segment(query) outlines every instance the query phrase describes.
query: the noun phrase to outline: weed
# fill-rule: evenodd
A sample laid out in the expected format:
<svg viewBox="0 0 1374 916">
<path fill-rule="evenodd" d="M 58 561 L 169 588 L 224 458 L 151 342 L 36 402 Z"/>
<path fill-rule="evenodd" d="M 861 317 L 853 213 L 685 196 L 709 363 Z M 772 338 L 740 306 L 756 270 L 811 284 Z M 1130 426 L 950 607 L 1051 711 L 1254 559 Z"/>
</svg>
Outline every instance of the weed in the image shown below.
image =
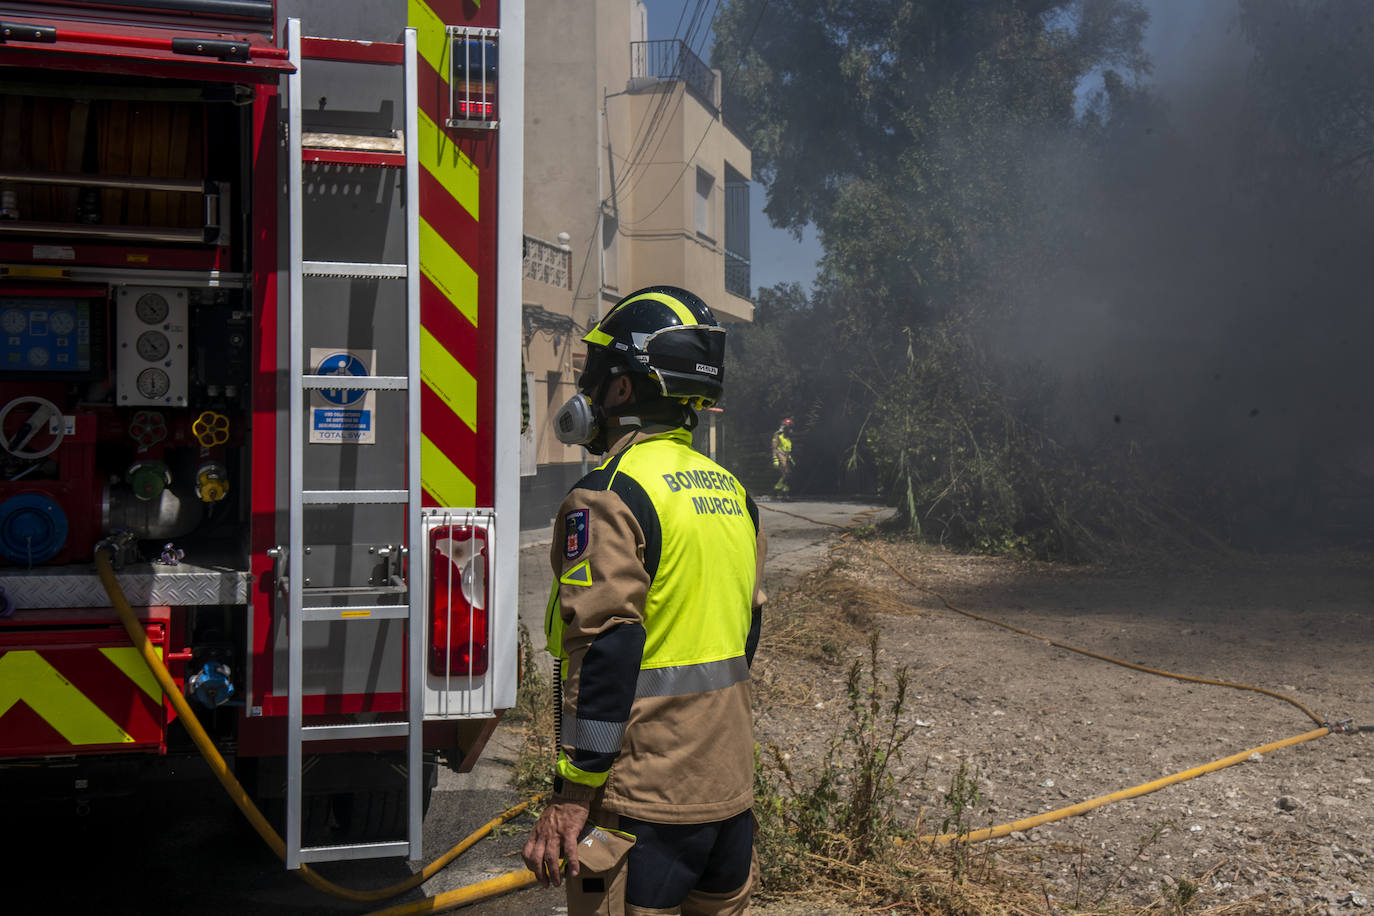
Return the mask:
<svg viewBox="0 0 1374 916">
<path fill-rule="evenodd" d="M 1166 884 L 1164 888 L 1163 898 L 1172 913 L 1182 916 L 1197 896 L 1200 889 L 1198 884 L 1183 878 L 1178 878 L 1172 885 Z"/>
<path fill-rule="evenodd" d="M 519 639 L 521 665 L 515 706 L 508 715 L 511 720 L 522 723 L 522 740 L 517 753 L 512 781 L 516 788 L 528 794 L 542 793 L 551 789 L 554 754 L 554 702 L 553 679 L 549 657 L 534 647 L 527 629 L 521 625 Z"/>
<path fill-rule="evenodd" d="M 1157 843 L 1170 830 L 1177 831 L 1177 825 L 1171 821 L 1163 821 L 1153 825 L 1150 832 L 1140 837 L 1133 855 L 1123 863 L 1113 880 L 1107 887 L 1095 905 L 1100 906 L 1115 889 L 1131 866 L 1135 865 L 1148 850 Z"/>
<path fill-rule="evenodd" d="M 966 761 L 961 761 L 951 780 L 949 790 L 943 796 L 948 812 L 941 825 L 941 834 L 952 834 L 956 837 L 948 844 L 951 866 L 951 877 L 957 883 L 962 883 L 968 872 L 969 861 L 969 844 L 967 838 L 972 829 L 972 813 L 981 798 L 976 771 L 971 769 Z"/>
<path fill-rule="evenodd" d="M 848 718 L 843 730 L 831 739 L 822 765 L 804 777 L 793 771 L 788 756 L 775 746 L 769 748 L 770 769 L 759 754 L 756 763 L 756 810 L 760 825 L 758 845 L 761 863 L 770 883 L 781 890 L 804 887 L 826 870 L 842 873 L 891 856 L 897 832 L 894 815 L 897 782 L 892 771 L 914 729 L 900 725 L 908 700 L 908 672 L 900 670 L 891 689 L 882 682 L 878 670 L 878 637 L 871 638 L 867 667 L 861 657 L 850 666 L 847 682 Z"/>
<path fill-rule="evenodd" d="M 897 815 L 900 794 L 920 775 L 902 763 L 915 728 L 901 725 L 913 700 L 906 668 L 887 679 L 879 674 L 878 638 L 869 640 L 869 652 L 851 664 L 847 681 L 847 717 L 830 740 L 820 764 L 802 771 L 783 750 L 773 745 L 756 753 L 755 812 L 759 826 L 755 842 L 766 894 L 828 896 L 853 904 L 881 904 L 882 911 L 951 916 L 1039 912 L 1039 897 L 1022 882 L 997 872 L 990 852 L 983 869 L 971 870 L 968 844 L 953 844 L 956 867 L 942 849 L 915 839 L 921 828 L 902 822 Z M 981 796 L 974 769 L 965 763 L 953 777 L 945 795 L 946 827 L 967 834 Z M 950 880 L 955 867 L 959 868 L 957 880 Z"/>
</svg>

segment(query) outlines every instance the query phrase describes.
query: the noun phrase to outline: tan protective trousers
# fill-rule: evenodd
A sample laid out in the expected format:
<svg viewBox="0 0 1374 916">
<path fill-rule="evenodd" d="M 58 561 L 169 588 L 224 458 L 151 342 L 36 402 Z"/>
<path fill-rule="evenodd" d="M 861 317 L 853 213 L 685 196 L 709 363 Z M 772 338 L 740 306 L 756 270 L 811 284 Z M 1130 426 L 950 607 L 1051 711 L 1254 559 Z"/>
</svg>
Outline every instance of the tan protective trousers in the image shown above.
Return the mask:
<svg viewBox="0 0 1374 916">
<path fill-rule="evenodd" d="M 753 855 L 749 878 L 742 886 L 731 892 L 713 894 L 696 891 L 690 892 L 681 906 L 669 908 L 645 908 L 628 904 L 625 900 L 627 877 L 626 859 L 629 852 L 628 846 L 610 866 L 594 872 L 583 865 L 578 876 L 567 880 L 568 916 L 748 916 L 750 898 L 759 874 L 757 855 Z"/>
</svg>

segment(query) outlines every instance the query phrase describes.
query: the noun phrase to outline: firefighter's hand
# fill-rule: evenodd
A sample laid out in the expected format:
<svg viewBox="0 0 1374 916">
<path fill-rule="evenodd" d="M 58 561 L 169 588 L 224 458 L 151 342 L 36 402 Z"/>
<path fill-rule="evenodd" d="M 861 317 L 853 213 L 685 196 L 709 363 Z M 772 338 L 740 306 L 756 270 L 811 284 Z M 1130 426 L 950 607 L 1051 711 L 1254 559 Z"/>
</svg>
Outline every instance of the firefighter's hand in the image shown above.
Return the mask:
<svg viewBox="0 0 1374 916">
<path fill-rule="evenodd" d="M 579 874 L 578 849 L 579 835 L 589 816 L 589 805 L 576 802 L 555 802 L 547 807 L 536 822 L 522 851 L 523 860 L 544 887 L 560 885 L 559 860 L 566 857 L 569 878 Z"/>
</svg>

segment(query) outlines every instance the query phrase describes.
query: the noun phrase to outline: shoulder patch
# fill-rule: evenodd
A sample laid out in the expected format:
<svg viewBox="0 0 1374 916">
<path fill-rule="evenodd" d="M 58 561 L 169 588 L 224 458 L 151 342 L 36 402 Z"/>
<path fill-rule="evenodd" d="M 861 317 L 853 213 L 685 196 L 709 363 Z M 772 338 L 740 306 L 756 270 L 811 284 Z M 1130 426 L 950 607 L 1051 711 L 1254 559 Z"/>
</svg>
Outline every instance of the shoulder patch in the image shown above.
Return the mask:
<svg viewBox="0 0 1374 916">
<path fill-rule="evenodd" d="M 563 584 L 588 587 L 592 586 L 592 576 L 589 560 L 585 560 L 566 572 L 559 578 L 559 582 Z"/>
<path fill-rule="evenodd" d="M 584 553 L 588 545 L 589 535 L 590 515 L 589 510 L 584 508 L 569 512 L 565 517 L 565 559 L 570 560 L 576 559 Z"/>
</svg>

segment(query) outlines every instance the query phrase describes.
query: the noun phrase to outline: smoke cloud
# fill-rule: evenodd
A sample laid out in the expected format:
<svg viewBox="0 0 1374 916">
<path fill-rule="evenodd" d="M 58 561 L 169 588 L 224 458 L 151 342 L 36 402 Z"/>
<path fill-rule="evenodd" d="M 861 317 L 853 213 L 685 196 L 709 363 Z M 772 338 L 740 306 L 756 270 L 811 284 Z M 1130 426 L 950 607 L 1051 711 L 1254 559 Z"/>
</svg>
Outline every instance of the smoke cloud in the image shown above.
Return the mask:
<svg viewBox="0 0 1374 916">
<path fill-rule="evenodd" d="M 1124 86 L 1097 99 L 1105 142 L 1029 153 L 1034 232 L 1002 269 L 1002 291 L 1015 317 L 996 334 L 996 350 L 1012 364 L 1039 364 L 1055 381 L 1054 430 L 1080 453 L 1139 451 L 1213 495 L 1223 493 L 1237 527 L 1331 532 L 1348 529 L 1363 497 L 1374 509 L 1374 411 L 1371 407 L 1374 267 L 1374 205 L 1367 182 L 1336 174 L 1313 148 L 1319 139 L 1298 134 L 1274 113 L 1273 84 L 1301 88 L 1302 71 L 1275 76 L 1273 60 L 1299 68 L 1312 47 L 1266 48 L 1262 61 L 1241 25 L 1239 2 L 1155 1 L 1149 46 L 1156 67 L 1152 81 L 1133 92 Z"/>
</svg>

